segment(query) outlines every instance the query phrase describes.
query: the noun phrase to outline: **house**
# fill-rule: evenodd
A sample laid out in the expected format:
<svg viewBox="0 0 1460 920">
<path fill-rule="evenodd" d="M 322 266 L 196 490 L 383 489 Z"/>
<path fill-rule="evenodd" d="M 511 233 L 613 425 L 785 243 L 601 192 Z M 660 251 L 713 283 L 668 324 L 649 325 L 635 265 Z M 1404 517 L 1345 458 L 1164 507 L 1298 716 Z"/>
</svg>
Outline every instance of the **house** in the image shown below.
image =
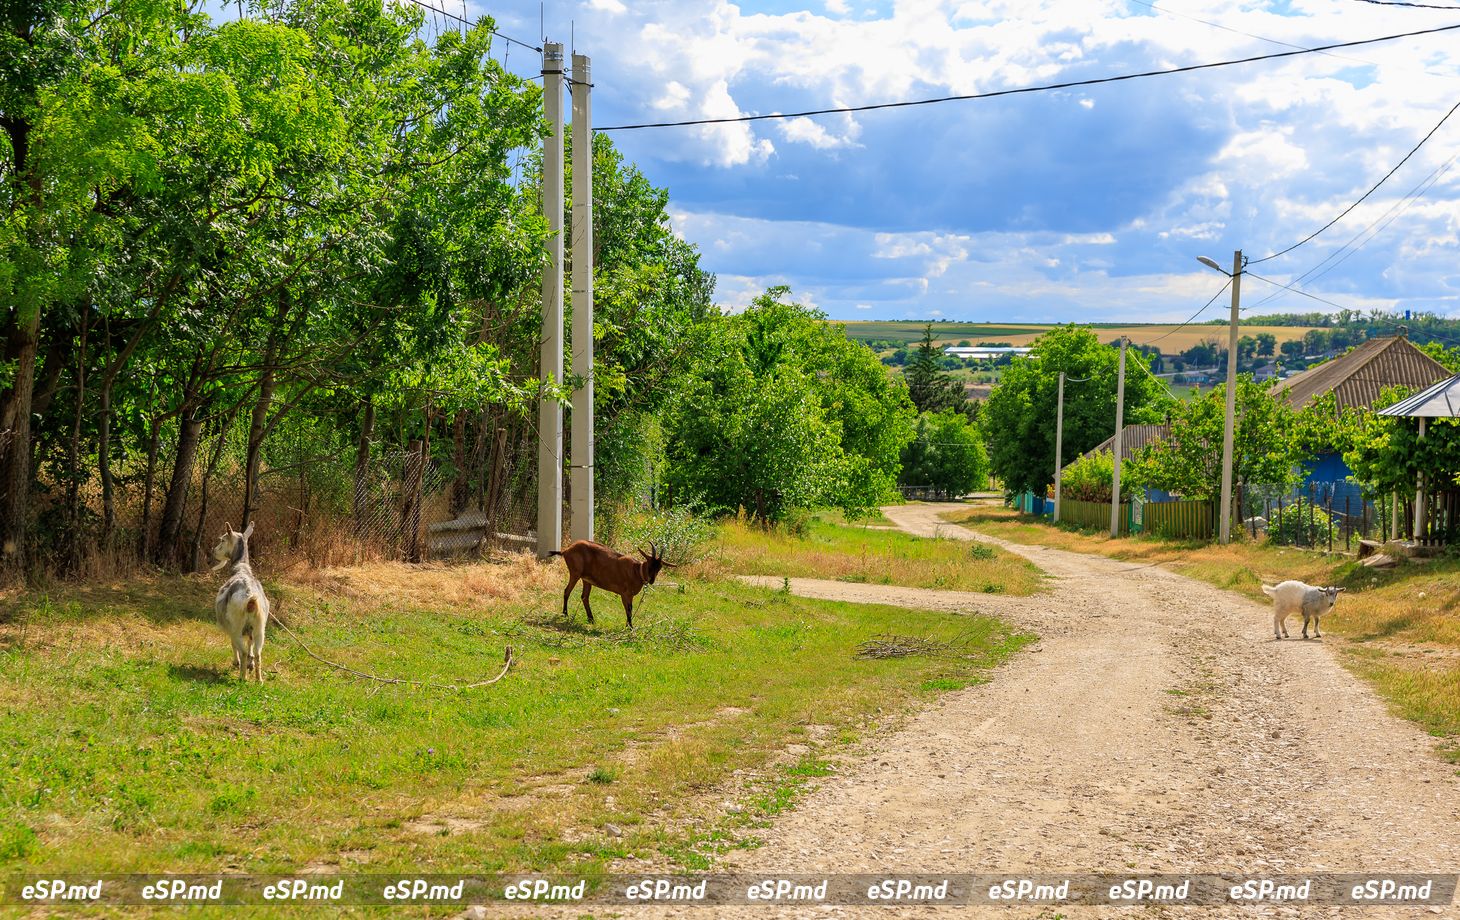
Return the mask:
<svg viewBox="0 0 1460 920">
<path fill-rule="evenodd" d="M 1301 409 L 1320 396 L 1333 393 L 1339 409 L 1370 409 L 1385 387 L 1405 386 L 1419 391 L 1451 376 L 1444 366 L 1427 355 L 1402 336 L 1374 338 L 1324 363 L 1282 380 L 1273 387 L 1274 395 L 1286 394 L 1293 408 Z M 1318 502 L 1334 501 L 1331 507 L 1339 510 L 1347 499 L 1355 514 L 1363 506 L 1360 490 L 1349 478 L 1351 471 L 1337 450 L 1320 454 L 1305 465 L 1302 494 L 1313 494 Z"/>
</svg>

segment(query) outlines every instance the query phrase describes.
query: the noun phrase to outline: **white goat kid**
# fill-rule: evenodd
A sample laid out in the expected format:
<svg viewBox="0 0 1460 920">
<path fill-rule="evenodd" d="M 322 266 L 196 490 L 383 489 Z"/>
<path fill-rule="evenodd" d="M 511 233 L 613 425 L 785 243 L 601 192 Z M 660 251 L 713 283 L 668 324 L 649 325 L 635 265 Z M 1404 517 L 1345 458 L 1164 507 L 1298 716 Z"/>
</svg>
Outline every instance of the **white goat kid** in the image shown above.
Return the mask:
<svg viewBox="0 0 1460 920">
<path fill-rule="evenodd" d="M 1275 586 L 1262 585 L 1262 591 L 1274 600 L 1274 627 L 1275 639 L 1288 638 L 1285 622 L 1287 617 L 1296 614 L 1303 617 L 1303 628 L 1302 637 L 1306 640 L 1309 621 L 1313 622 L 1314 638 L 1322 638 L 1319 629 L 1319 618 L 1334 607 L 1339 593 L 1346 589 L 1339 587 L 1317 587 L 1295 580 L 1287 580 Z"/>
<path fill-rule="evenodd" d="M 220 588 L 215 600 L 215 612 L 219 626 L 228 634 L 234 648 L 234 663 L 241 680 L 247 680 L 251 676 L 261 683 L 263 679 L 261 661 L 270 606 L 262 586 L 251 570 L 247 541 L 255 528 L 251 522 L 243 533 L 234 532 L 230 523 L 211 552 L 215 562 L 212 571 L 230 567 L 229 576 Z"/>
</svg>

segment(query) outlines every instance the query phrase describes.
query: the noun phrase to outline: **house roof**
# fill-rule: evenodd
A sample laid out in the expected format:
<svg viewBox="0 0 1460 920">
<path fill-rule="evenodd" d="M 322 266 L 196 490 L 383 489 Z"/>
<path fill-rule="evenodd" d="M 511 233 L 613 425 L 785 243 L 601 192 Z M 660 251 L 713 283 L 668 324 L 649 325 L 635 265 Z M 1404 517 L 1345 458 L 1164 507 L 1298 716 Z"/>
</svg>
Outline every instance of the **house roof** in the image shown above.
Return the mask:
<svg viewBox="0 0 1460 920">
<path fill-rule="evenodd" d="M 1460 374 L 1443 380 L 1412 396 L 1378 412 L 1382 416 L 1433 418 L 1453 418 L 1460 415 Z"/>
<path fill-rule="evenodd" d="M 1155 441 L 1163 439 L 1170 435 L 1170 424 L 1138 424 L 1124 426 L 1122 438 L 1122 462 L 1131 460 L 1135 451 Z M 1090 456 L 1102 452 L 1113 452 L 1114 434 L 1112 436 L 1084 453 L 1082 456 Z"/>
<path fill-rule="evenodd" d="M 1369 408 L 1378 397 L 1383 387 L 1400 385 L 1422 389 L 1451 376 L 1444 367 L 1401 336 L 1371 338 L 1346 353 L 1316 367 L 1283 380 L 1273 388 L 1273 393 L 1288 393 L 1293 408 L 1302 408 L 1319 395 L 1334 392 L 1339 408 Z"/>
</svg>

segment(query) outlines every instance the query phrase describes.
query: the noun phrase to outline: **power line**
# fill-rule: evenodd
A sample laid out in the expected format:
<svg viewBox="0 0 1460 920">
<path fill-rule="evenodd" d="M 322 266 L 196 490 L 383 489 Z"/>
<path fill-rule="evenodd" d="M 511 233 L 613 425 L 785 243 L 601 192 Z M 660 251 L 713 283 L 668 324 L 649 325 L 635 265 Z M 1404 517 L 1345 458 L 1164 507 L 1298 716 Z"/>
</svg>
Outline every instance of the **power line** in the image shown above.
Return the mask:
<svg viewBox="0 0 1460 920">
<path fill-rule="evenodd" d="M 407 0 L 422 8 L 469 27 L 480 24 L 435 6 L 422 0 Z M 490 27 L 487 31 L 494 36 L 537 52 L 541 54 L 542 48 L 509 36 Z"/>
<path fill-rule="evenodd" d="M 1256 260 L 1252 260 L 1249 264 L 1256 264 L 1276 258 L 1294 250 L 1310 241 L 1335 224 L 1370 196 L 1391 177 L 1429 140 L 1460 106 L 1458 101 L 1422 139 L 1387 173 L 1364 194 L 1327 223 L 1303 239 L 1280 251 Z"/>
<path fill-rule="evenodd" d="M 1447 173 L 1460 157 L 1458 152 L 1414 186 L 1408 193 L 1372 222 L 1357 233 L 1347 242 L 1296 278 L 1294 284 L 1309 280 L 1316 280 L 1331 271 L 1376 238 L 1416 202 Z M 1243 309 L 1256 309 L 1282 296 L 1282 291 L 1275 291 L 1259 302 Z"/>
<path fill-rule="evenodd" d="M 1185 321 L 1158 337 L 1143 342 L 1144 345 L 1151 345 L 1172 334 L 1195 321 L 1199 316 L 1212 306 L 1231 284 L 1230 276 L 1222 287 L 1218 290 L 1208 302 Z"/>
<path fill-rule="evenodd" d="M 1451 25 L 1366 39 L 1254 56 L 1238 59 L 1104 77 L 1044 84 L 978 93 L 853 106 L 837 107 L 792 112 L 619 125 L 595 129 L 603 132 L 752 122 L 911 107 L 958 101 L 969 101 L 1106 84 L 1159 76 L 1164 76 L 1280 59 L 1456 30 L 1460 30 L 1460 25 Z"/>
<path fill-rule="evenodd" d="M 1335 308 L 1342 310 L 1352 309 L 1301 289 L 1292 284 L 1284 284 L 1249 271 L 1243 273 L 1257 279 Z M 1429 338 L 1460 346 L 1460 341 L 1428 331 L 1421 331 L 1421 334 Z M 1366 320 L 1402 327 L 1406 325 L 1386 318 L 1370 316 Z"/>
<path fill-rule="evenodd" d="M 1454 11 L 1460 11 L 1460 6 L 1453 6 L 1406 2 L 1402 0 L 1360 0 L 1358 1 L 1383 6 L 1393 6 Z"/>
<path fill-rule="evenodd" d="M 1130 0 L 1128 1 L 1166 15 L 1178 17 L 1224 31 L 1276 45 L 1296 49 L 1303 49 L 1303 46 L 1230 27 L 1219 23 L 1166 8 L 1145 0 Z M 1350 61 L 1372 67 L 1379 66 L 1373 62 L 1360 58 L 1322 52 L 1327 56 L 1343 61 Z M 1424 68 L 1417 68 L 1415 72 L 1449 79 L 1453 76 Z M 1446 8 L 1460 11 L 1460 6 Z"/>
</svg>

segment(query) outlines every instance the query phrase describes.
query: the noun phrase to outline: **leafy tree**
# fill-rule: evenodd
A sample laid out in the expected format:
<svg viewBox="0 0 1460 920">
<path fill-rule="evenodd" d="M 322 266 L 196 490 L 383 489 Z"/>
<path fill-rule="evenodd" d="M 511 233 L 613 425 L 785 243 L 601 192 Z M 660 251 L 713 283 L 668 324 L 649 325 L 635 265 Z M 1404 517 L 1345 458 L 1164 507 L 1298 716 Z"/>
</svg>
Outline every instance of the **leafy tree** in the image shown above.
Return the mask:
<svg viewBox="0 0 1460 920">
<path fill-rule="evenodd" d="M 914 437 L 903 450 L 901 481 L 904 485 L 928 487 L 950 495 L 960 495 L 987 487 L 988 457 L 981 433 L 965 414 L 951 410 L 935 413 L 924 413 L 919 416 Z"/>
<path fill-rule="evenodd" d="M 787 288 L 771 288 L 742 314 L 712 320 L 698 363 L 673 398 L 666 422 L 669 469 L 666 477 L 674 494 L 719 514 L 743 508 L 762 524 L 777 521 L 789 510 L 826 504 L 852 511 L 865 509 L 893 493 L 902 448 L 912 437 L 913 411 L 902 386 L 892 379 L 869 348 L 848 339 L 840 327 L 827 324 L 821 313 L 784 300 Z"/>
<path fill-rule="evenodd" d="M 1288 340 L 1281 343 L 1280 348 L 1280 352 L 1285 359 L 1292 360 L 1296 360 L 1303 357 L 1305 353 L 1305 348 L 1302 340 Z"/>
<path fill-rule="evenodd" d="M 940 411 L 944 409 L 962 409 L 965 402 L 964 388 L 961 382 L 947 373 L 944 362 L 945 357 L 933 342 L 931 324 L 926 324 L 922 339 L 915 352 L 911 354 L 903 373 L 907 383 L 909 395 L 914 405 L 920 413 Z"/>
<path fill-rule="evenodd" d="M 1118 362 L 1118 349 L 1102 344 L 1091 327 L 1071 324 L 1051 331 L 1036 340 L 1030 355 L 1012 362 L 984 405 L 982 422 L 989 448 L 991 471 L 1009 494 L 1031 490 L 1042 494 L 1053 478 L 1056 407 L 1059 372 L 1066 372 L 1062 465 L 1114 434 Z M 1170 399 L 1163 385 L 1139 365 L 1145 358 L 1133 349 L 1127 355 L 1124 418 L 1126 425 L 1159 421 L 1161 405 Z"/>
<path fill-rule="evenodd" d="M 1275 354 L 1276 342 L 1276 337 L 1273 333 L 1264 332 L 1256 334 L 1256 355 L 1264 357 L 1270 357 Z"/>
<path fill-rule="evenodd" d="M 1419 437 L 1417 419 L 1384 417 L 1372 412 L 1345 414 L 1337 424 L 1347 444 L 1342 456 L 1353 472 L 1353 477 L 1371 497 L 1397 492 L 1401 494 L 1412 493 L 1419 473 L 1423 473 L 1432 488 L 1437 482 L 1447 487 L 1455 483 L 1460 472 L 1460 422 L 1455 419 L 1428 419 L 1424 438 Z M 1412 394 L 1406 387 L 1386 387 L 1372 407 L 1376 410 L 1389 406 Z"/>
<path fill-rule="evenodd" d="M 1131 465 L 1132 480 L 1192 499 L 1216 500 L 1221 495 L 1222 453 L 1225 425 L 1225 383 L 1196 399 L 1171 407 L 1170 435 L 1139 450 Z M 1285 488 L 1296 482 L 1296 465 L 1309 456 L 1297 442 L 1295 415 L 1286 402 L 1274 398 L 1268 388 L 1254 382 L 1248 374 L 1238 377 L 1234 439 L 1234 483 Z"/>
</svg>

